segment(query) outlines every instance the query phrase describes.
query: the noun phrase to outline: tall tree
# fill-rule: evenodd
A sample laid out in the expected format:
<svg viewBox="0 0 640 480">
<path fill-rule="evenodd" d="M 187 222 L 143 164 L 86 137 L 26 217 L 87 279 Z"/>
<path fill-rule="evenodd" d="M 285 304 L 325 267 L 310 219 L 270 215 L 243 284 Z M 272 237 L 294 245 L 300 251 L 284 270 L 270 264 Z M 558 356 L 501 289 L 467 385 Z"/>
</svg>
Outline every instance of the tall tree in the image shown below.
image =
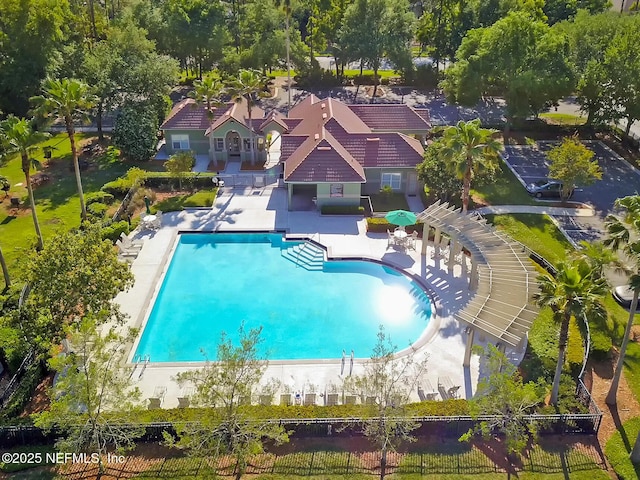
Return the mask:
<svg viewBox="0 0 640 480">
<path fill-rule="evenodd" d="M 213 112 L 213 108 L 219 106 L 223 103 L 222 98 L 225 91 L 224 84 L 218 76 L 212 73 L 203 76 L 202 80 L 196 80 L 194 83 L 194 90 L 189 93 L 189 97 L 195 99 L 196 103 L 201 106 L 205 106 L 209 118 L 212 118 Z"/>
<path fill-rule="evenodd" d="M 55 59 L 60 53 L 69 30 L 69 26 L 74 24 L 69 7 L 69 0 L 1 0 L 0 5 L 0 110 L 22 116 L 26 114 L 29 106 L 28 101 L 30 96 L 37 94 L 42 80 L 51 72 L 56 63 Z"/>
<path fill-rule="evenodd" d="M 34 342 L 45 348 L 60 341 L 65 324 L 73 323 L 84 315 L 92 315 L 94 319 L 106 311 L 112 316 L 118 316 L 118 308 L 112 301 L 118 293 L 130 287 L 134 281 L 127 265 L 119 261 L 110 241 L 102 241 L 100 227 L 92 225 L 83 230 L 75 232 L 60 233 L 36 255 L 28 259 L 25 270 L 25 279 L 31 286 L 31 292 L 28 299 L 27 305 L 32 314 L 21 327 L 29 330 L 22 333 Z"/>
<path fill-rule="evenodd" d="M 228 90 L 236 102 L 246 102 L 250 136 L 250 142 L 251 164 L 255 163 L 254 130 L 252 123 L 252 109 L 256 104 L 257 96 L 264 88 L 266 83 L 266 79 L 259 71 L 246 69 L 241 69 L 236 78 L 231 79 Z"/>
<path fill-rule="evenodd" d="M 629 285 L 633 293 L 633 299 L 630 307 L 629 316 L 621 346 L 612 382 L 606 398 L 606 403 L 614 406 L 617 402 L 617 392 L 618 388 L 630 335 L 638 304 L 638 298 L 640 291 L 640 196 L 636 195 L 617 199 L 615 203 L 616 208 L 624 209 L 624 216 L 620 219 L 614 215 L 609 215 L 606 220 L 607 237 L 604 241 L 605 245 L 609 246 L 616 251 L 620 250 L 633 265 L 633 272 L 629 278 Z"/>
<path fill-rule="evenodd" d="M 404 0 L 392 4 L 387 0 L 357 0 L 346 8 L 344 15 L 343 23 L 340 33 L 340 41 L 343 47 L 343 52 L 347 60 L 359 60 L 364 65 L 373 70 L 374 76 L 374 90 L 371 101 L 374 102 L 378 81 L 378 75 L 384 55 L 388 53 L 392 54 L 394 63 L 406 64 L 406 59 L 411 57 L 410 50 L 410 43 L 413 38 L 413 19 L 409 16 L 409 3 Z"/>
<path fill-rule="evenodd" d="M 195 393 L 192 399 L 193 406 L 201 407 L 199 420 L 176 428 L 179 438 L 175 444 L 181 448 L 188 448 L 190 453 L 198 456 L 209 455 L 216 457 L 228 454 L 236 459 L 236 479 L 239 480 L 246 471 L 248 456 L 261 451 L 263 443 L 268 440 L 278 443 L 288 442 L 288 434 L 281 425 L 252 418 L 242 407 L 256 390 L 268 364 L 259 352 L 261 341 L 261 328 L 247 331 L 242 324 L 239 330 L 239 341 L 236 345 L 230 337 L 223 333 L 217 351 L 216 362 L 206 362 L 203 368 L 178 374 L 176 378 L 179 384 L 189 384 L 195 386 Z M 173 444 L 174 440 L 167 436 L 168 443 Z"/>
<path fill-rule="evenodd" d="M 489 420 L 480 421 L 476 427 L 471 429 L 460 438 L 464 441 L 470 440 L 475 433 L 479 433 L 485 438 L 490 438 L 498 432 L 502 433 L 505 438 L 505 444 L 509 453 L 520 453 L 526 446 L 531 438 L 537 435 L 538 425 L 527 418 L 544 399 L 545 388 L 543 384 L 531 382 L 525 384 L 517 369 L 501 351 L 491 344 L 487 344 L 487 350 L 479 349 L 485 364 L 482 369 L 486 374 L 479 382 L 477 391 L 470 403 L 470 413 L 476 419 L 484 415 L 496 417 Z"/>
<path fill-rule="evenodd" d="M 275 0 L 276 6 L 283 9 L 285 13 L 286 52 L 287 83 L 288 100 L 287 107 L 287 115 L 291 108 L 291 73 L 290 50 L 290 34 L 291 12 L 291 0 Z"/>
<path fill-rule="evenodd" d="M 537 19 L 528 12 L 519 11 L 510 14 L 489 27 L 469 31 L 457 52 L 455 64 L 445 72 L 445 79 L 442 85 L 449 100 L 464 105 L 475 106 L 482 97 L 488 94 L 501 94 L 506 99 L 506 117 L 505 134 L 508 130 L 514 118 L 525 118 L 532 114 L 536 115 L 550 104 L 572 92 L 575 83 L 573 70 L 569 57 L 569 44 L 566 36 L 553 30 L 542 21 Z"/>
<path fill-rule="evenodd" d="M 446 145 L 442 152 L 446 159 L 451 162 L 451 166 L 455 171 L 458 177 L 462 179 L 463 185 L 461 197 L 463 213 L 467 213 L 470 196 L 471 180 L 482 170 L 498 168 L 498 155 L 503 146 L 495 137 L 497 131 L 493 129 L 485 129 L 480 127 L 480 119 L 467 122 L 461 121 L 454 126 L 448 127 L 445 131 L 443 140 Z"/>
<path fill-rule="evenodd" d="M 29 121 L 25 119 L 21 119 L 14 116 L 10 116 L 0 123 L 0 141 L 4 146 L 3 155 L 9 155 L 17 152 L 21 158 L 21 168 L 25 177 L 25 182 L 28 193 L 34 227 L 37 238 L 37 249 L 41 250 L 44 245 L 36 210 L 36 206 L 31 179 L 31 169 L 39 166 L 39 162 L 29 155 L 38 149 L 38 144 L 49 136 L 44 133 L 35 131 Z"/>
<path fill-rule="evenodd" d="M 131 331 L 124 335 L 117 332 L 117 327 L 113 326 L 106 333 L 101 333 L 98 327 L 105 319 L 96 320 L 86 316 L 77 324 L 66 328 L 67 340 L 72 350 L 61 355 L 53 355 L 49 361 L 50 367 L 58 373 L 58 380 L 49 392 L 50 406 L 48 410 L 35 415 L 35 425 L 46 430 L 55 429 L 63 434 L 56 444 L 61 451 L 78 452 L 90 452 L 98 454 L 99 472 L 104 473 L 103 455 L 107 455 L 107 448 L 114 448 L 119 451 L 132 449 L 135 445 L 135 440 L 144 433 L 144 427 L 135 427 L 141 409 L 140 402 L 141 391 L 134 385 L 130 376 L 132 367 L 126 364 L 125 347 L 133 342 L 137 332 Z"/>
<path fill-rule="evenodd" d="M 626 119 L 625 136 L 629 135 L 630 129 L 634 122 L 640 119 L 640 58 L 636 50 L 640 42 L 640 18 L 634 16 L 624 29 L 618 32 L 605 52 L 604 60 L 605 82 L 605 87 L 610 93 L 611 102 L 608 106 L 609 118 L 615 121 Z"/>
<path fill-rule="evenodd" d="M 95 105 L 95 97 L 89 93 L 89 87 L 84 83 L 77 80 L 64 78 L 60 80 L 56 79 L 47 79 L 42 86 L 43 95 L 31 98 L 36 114 L 44 118 L 54 118 L 64 122 L 71 146 L 72 159 L 76 177 L 76 182 L 80 201 L 82 221 L 86 220 L 86 209 L 78 159 L 78 154 L 75 136 L 75 122 L 86 118 L 89 110 Z"/>
<path fill-rule="evenodd" d="M 607 282 L 590 263 L 583 258 L 569 262 L 562 262 L 557 265 L 557 272 L 555 277 L 549 274 L 539 275 L 538 280 L 540 292 L 535 295 L 537 304 L 542 307 L 550 307 L 554 315 L 554 319 L 560 323 L 558 359 L 554 376 L 550 404 L 557 406 L 561 375 L 565 360 L 565 356 L 568 339 L 569 324 L 571 317 L 578 318 L 585 316 L 587 318 L 602 317 L 607 314 L 602 301 L 608 290 Z"/>
<path fill-rule="evenodd" d="M 549 161 L 549 177 L 558 180 L 562 182 L 562 188 L 561 195 L 562 199 L 568 199 L 575 186 L 586 186 L 602 178 L 602 172 L 597 161 L 593 160 L 595 153 L 584 145 L 577 137 L 565 137 L 561 144 L 550 149 L 546 154 Z"/>
<path fill-rule="evenodd" d="M 415 440 L 410 433 L 421 425 L 408 418 L 404 409 L 412 392 L 416 391 L 420 380 L 426 373 L 427 357 L 413 352 L 406 355 L 397 355 L 398 350 L 381 325 L 370 360 L 365 362 L 363 374 L 349 377 L 345 383 L 346 389 L 370 399 L 366 403 L 366 411 L 362 422 L 363 434 L 381 450 L 380 479 L 385 479 L 388 453 L 394 451 L 400 442 Z"/>
</svg>

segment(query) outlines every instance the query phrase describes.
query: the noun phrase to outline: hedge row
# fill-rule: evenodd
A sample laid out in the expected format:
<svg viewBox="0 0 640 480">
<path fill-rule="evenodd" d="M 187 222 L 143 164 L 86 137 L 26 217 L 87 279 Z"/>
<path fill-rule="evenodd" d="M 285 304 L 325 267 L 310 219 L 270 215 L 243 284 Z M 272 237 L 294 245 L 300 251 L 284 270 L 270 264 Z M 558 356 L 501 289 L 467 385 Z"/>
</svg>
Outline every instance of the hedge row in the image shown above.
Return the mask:
<svg viewBox="0 0 640 480">
<path fill-rule="evenodd" d="M 155 188 L 179 188 L 179 178 L 168 172 L 150 172 L 143 176 L 143 184 L 148 187 Z M 102 191 L 118 197 L 124 197 L 133 186 L 132 181 L 125 176 L 104 184 L 101 188 Z M 186 175 L 181 179 L 183 185 L 189 188 L 206 187 L 212 187 L 212 179 L 217 175 L 213 173 L 192 173 Z"/>
<path fill-rule="evenodd" d="M 368 405 L 302 406 L 270 405 L 272 406 L 248 405 L 241 407 L 242 411 L 252 418 L 261 419 L 304 418 L 344 418 L 365 417 L 370 410 Z M 410 404 L 406 406 L 406 413 L 410 416 L 456 416 L 469 414 L 468 402 L 462 398 L 457 400 L 435 401 L 429 401 Z M 141 423 L 159 422 L 170 422 L 175 423 L 196 420 L 202 416 L 202 409 L 196 408 L 186 409 L 163 409 L 143 411 L 137 419 Z"/>
<path fill-rule="evenodd" d="M 367 231 L 374 233 L 386 233 L 389 229 L 389 231 L 393 231 L 397 226 L 388 222 L 385 218 L 375 217 L 366 218 L 367 222 Z M 418 231 L 418 237 L 422 238 L 423 227 L 423 223 L 419 222 L 414 225 L 407 226 L 405 229 L 408 233 L 413 233 L 413 231 Z"/>
<path fill-rule="evenodd" d="M 321 208 L 321 213 L 324 215 L 364 215 L 364 207 L 355 205 L 323 205 Z"/>
</svg>

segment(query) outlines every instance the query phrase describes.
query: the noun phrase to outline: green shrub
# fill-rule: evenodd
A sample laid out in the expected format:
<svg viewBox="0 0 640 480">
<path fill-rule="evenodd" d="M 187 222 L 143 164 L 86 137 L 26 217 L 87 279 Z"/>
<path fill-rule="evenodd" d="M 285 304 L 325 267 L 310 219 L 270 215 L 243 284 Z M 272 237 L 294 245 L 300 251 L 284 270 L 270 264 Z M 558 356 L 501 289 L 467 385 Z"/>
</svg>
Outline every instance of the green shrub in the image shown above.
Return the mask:
<svg viewBox="0 0 640 480">
<path fill-rule="evenodd" d="M 102 239 L 104 240 L 108 239 L 115 243 L 122 233 L 128 234 L 130 231 L 130 227 L 127 221 L 120 221 L 111 223 L 102 228 L 101 233 Z"/>
<path fill-rule="evenodd" d="M 591 343 L 590 347 L 591 347 L 590 357 L 597 361 L 608 359 L 612 348 L 612 342 L 611 337 L 604 332 L 598 329 L 592 328 L 590 334 L 591 332 Z"/>
<path fill-rule="evenodd" d="M 124 197 L 128 192 L 131 187 L 127 181 L 123 178 L 119 178 L 115 180 L 104 184 L 101 188 L 102 191 L 110 194 L 116 197 Z"/>
<path fill-rule="evenodd" d="M 87 205 L 87 212 L 97 218 L 104 218 L 105 215 L 109 207 L 105 204 L 100 202 L 95 202 Z"/>
<path fill-rule="evenodd" d="M 397 226 L 388 222 L 385 218 L 379 217 L 371 217 L 366 219 L 367 223 L 367 231 L 374 233 L 386 233 L 388 229 L 389 231 L 393 231 Z M 423 230 L 423 225 L 420 221 L 414 225 L 407 226 L 405 229 L 408 233 L 413 233 L 413 231 L 417 231 L 421 239 Z"/>
<path fill-rule="evenodd" d="M 113 203 L 115 197 L 111 194 L 104 191 L 98 191 L 94 192 L 90 192 L 85 195 L 85 203 L 87 206 L 91 204 L 100 202 L 109 205 Z"/>
<path fill-rule="evenodd" d="M 321 208 L 321 213 L 328 215 L 364 215 L 364 208 L 360 206 L 354 205 L 323 205 Z"/>
<path fill-rule="evenodd" d="M 566 354 L 566 363 L 574 376 L 577 376 L 580 371 L 581 370 L 584 358 L 584 343 L 582 333 L 575 318 L 573 316 L 570 321 L 569 330 L 569 337 Z"/>
</svg>

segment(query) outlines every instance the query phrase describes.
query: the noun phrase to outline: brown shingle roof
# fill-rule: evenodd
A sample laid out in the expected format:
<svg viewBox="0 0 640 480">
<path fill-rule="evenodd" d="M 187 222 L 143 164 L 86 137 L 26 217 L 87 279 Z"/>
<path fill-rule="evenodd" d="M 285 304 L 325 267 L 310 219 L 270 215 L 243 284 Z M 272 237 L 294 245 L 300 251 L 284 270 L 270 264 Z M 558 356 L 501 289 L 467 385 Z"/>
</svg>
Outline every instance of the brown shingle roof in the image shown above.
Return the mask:
<svg viewBox="0 0 640 480">
<path fill-rule="evenodd" d="M 293 182 L 365 182 L 364 171 L 359 163 L 328 133 L 326 137 L 317 139 L 311 136 L 299 147 L 294 158 L 290 158 L 285 164 L 284 180 Z"/>
<path fill-rule="evenodd" d="M 358 104 L 356 105 L 349 105 L 348 108 L 353 112 L 369 127 L 374 131 L 391 131 L 414 130 L 427 130 L 431 127 L 429 123 L 422 115 L 417 113 L 416 110 L 405 104 L 396 105 L 394 104 L 376 104 L 370 105 Z"/>
<path fill-rule="evenodd" d="M 212 117 L 207 116 L 206 107 L 197 104 L 193 99 L 188 98 L 176 104 L 172 109 L 169 115 L 160 128 L 163 130 L 181 130 L 206 130 L 212 122 L 216 121 L 217 118 L 221 117 L 231 104 L 227 104 L 217 108 L 214 108 Z"/>
</svg>

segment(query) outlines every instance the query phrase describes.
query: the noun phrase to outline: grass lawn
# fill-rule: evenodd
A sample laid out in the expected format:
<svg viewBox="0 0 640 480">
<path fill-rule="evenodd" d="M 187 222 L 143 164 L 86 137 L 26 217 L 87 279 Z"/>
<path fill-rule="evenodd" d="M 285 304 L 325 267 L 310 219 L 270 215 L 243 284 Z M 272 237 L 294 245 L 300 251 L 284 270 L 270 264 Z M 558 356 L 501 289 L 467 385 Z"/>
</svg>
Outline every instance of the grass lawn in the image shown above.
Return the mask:
<svg viewBox="0 0 640 480">
<path fill-rule="evenodd" d="M 556 263 L 566 258 L 568 252 L 574 249 L 547 215 L 529 214 L 511 214 L 509 215 L 486 215 L 487 220 L 511 236 L 514 240 L 519 241 L 551 262 Z"/>
<path fill-rule="evenodd" d="M 560 113 L 543 113 L 538 115 L 549 124 L 554 125 L 574 126 L 583 125 L 586 123 L 587 118 L 583 116 L 579 115 L 566 114 Z"/>
<path fill-rule="evenodd" d="M 392 70 L 378 70 L 378 78 L 399 78 L 400 76 Z M 349 70 L 345 69 L 344 74 L 345 77 L 354 77 L 360 75 L 360 69 L 353 70 Z M 373 76 L 374 73 L 373 70 L 366 70 L 366 69 L 362 71 L 363 76 L 369 75 Z"/>
<path fill-rule="evenodd" d="M 640 478 L 640 465 L 633 465 L 630 460 L 629 455 L 632 449 L 637 436 L 640 431 L 640 416 L 625 422 L 620 428 L 609 440 L 605 447 L 605 453 L 611 465 L 620 479 L 629 480 Z"/>
<path fill-rule="evenodd" d="M 199 190 L 194 193 L 190 193 L 167 198 L 156 203 L 153 206 L 154 211 L 159 210 L 163 212 L 178 211 L 182 210 L 186 207 L 210 207 L 212 206 L 217 194 L 217 188 Z"/>
<path fill-rule="evenodd" d="M 476 207 L 480 207 L 486 205 L 534 205 L 538 204 L 527 192 L 508 167 L 502 162 L 501 170 L 496 176 L 495 181 L 490 184 L 477 189 L 472 189 L 471 193 Z"/>
<path fill-rule="evenodd" d="M 385 212 L 395 210 L 409 210 L 409 208 L 405 195 L 401 193 L 394 193 L 389 196 L 377 193 L 370 196 L 373 208 L 375 212 Z"/>
<path fill-rule="evenodd" d="M 76 185 L 74 172 L 70 167 L 71 162 L 70 145 L 66 134 L 59 134 L 46 141 L 41 146 L 53 146 L 52 158 L 45 164 L 41 149 L 33 154 L 34 158 L 44 163 L 41 171 L 52 177 L 50 181 L 34 189 L 37 213 L 45 243 L 57 230 L 67 230 L 78 225 L 80 220 L 80 205 Z M 31 251 L 31 247 L 35 244 L 35 234 L 30 209 L 22 207 L 18 209 L 11 208 L 8 198 L 0 204 L 0 240 L 4 254 L 10 267 L 11 272 L 15 274 L 17 260 L 23 255 Z M 124 173 L 135 164 L 118 160 L 108 160 L 108 156 L 91 160 L 91 166 L 85 171 L 81 172 L 84 193 L 98 191 L 103 184 L 116 178 Z M 20 159 L 15 155 L 0 167 L 0 174 L 9 178 L 12 187 L 10 192 L 12 196 L 27 200 L 27 191 L 24 185 L 15 186 L 19 183 L 24 183 L 24 176 L 20 168 Z M 136 165 L 144 169 L 155 170 L 163 170 L 161 162 L 150 162 Z M 93 135 L 77 134 L 78 145 Z"/>
</svg>

